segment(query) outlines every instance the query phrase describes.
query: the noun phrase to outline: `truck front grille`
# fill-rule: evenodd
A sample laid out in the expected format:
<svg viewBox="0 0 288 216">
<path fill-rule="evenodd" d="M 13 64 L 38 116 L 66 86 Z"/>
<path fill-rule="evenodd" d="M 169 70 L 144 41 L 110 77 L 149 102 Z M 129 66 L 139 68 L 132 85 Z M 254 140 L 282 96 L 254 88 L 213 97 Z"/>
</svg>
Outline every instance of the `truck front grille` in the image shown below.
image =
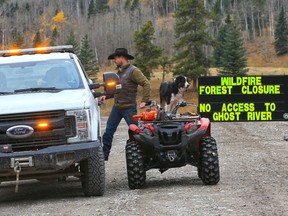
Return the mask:
<svg viewBox="0 0 288 216">
<path fill-rule="evenodd" d="M 8 115 L 0 115 L 0 145 L 7 144 L 11 144 L 14 152 L 21 151 L 37 150 L 45 148 L 50 146 L 54 146 L 67 144 L 67 138 L 75 136 L 76 132 L 75 122 L 75 118 L 71 116 L 65 116 L 65 110 L 58 111 L 43 112 L 31 113 L 27 113 Z M 6 132 L 8 128 L 18 125 L 26 125 L 31 127 L 34 129 L 34 133 L 30 137 L 20 139 L 7 136 Z M 44 129 L 40 129 L 37 127 L 38 123 L 43 121 L 48 122 L 49 125 L 50 126 Z"/>
</svg>

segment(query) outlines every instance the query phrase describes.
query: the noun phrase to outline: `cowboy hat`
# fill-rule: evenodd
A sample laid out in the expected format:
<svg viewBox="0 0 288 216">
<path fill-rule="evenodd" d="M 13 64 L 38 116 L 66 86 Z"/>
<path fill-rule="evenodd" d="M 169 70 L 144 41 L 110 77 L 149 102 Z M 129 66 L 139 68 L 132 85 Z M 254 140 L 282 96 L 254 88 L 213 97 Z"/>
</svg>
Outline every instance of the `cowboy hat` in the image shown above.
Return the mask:
<svg viewBox="0 0 288 216">
<path fill-rule="evenodd" d="M 127 58 L 129 60 L 135 59 L 134 58 L 133 56 L 128 54 L 128 52 L 126 48 L 117 48 L 114 53 L 110 54 L 108 57 L 109 61 L 110 59 L 114 59 L 115 56 L 123 56 Z"/>
</svg>

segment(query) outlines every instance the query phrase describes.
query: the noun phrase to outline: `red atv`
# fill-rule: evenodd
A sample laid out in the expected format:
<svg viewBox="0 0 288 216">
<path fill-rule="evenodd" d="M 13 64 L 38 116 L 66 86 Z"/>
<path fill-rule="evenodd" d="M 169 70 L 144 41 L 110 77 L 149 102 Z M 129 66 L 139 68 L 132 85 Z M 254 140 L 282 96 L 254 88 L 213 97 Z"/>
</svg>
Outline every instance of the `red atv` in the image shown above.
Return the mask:
<svg viewBox="0 0 288 216">
<path fill-rule="evenodd" d="M 198 177 L 207 185 L 214 185 L 218 183 L 220 179 L 219 165 L 217 147 L 215 139 L 211 135 L 211 124 L 209 118 L 202 118 L 198 115 L 191 113 L 177 114 L 178 108 L 188 105 L 184 101 L 177 105 L 172 112 L 164 112 L 157 103 L 153 101 L 146 105 L 147 109 L 142 114 L 133 116 L 133 118 L 138 120 L 138 126 L 134 124 L 129 126 L 129 130 L 130 138 L 127 142 L 126 147 L 126 157 L 128 181 L 129 188 L 134 189 L 142 188 L 145 184 L 147 170 L 157 168 L 162 173 L 170 168 L 181 167 L 189 164 L 198 168 Z"/>
</svg>

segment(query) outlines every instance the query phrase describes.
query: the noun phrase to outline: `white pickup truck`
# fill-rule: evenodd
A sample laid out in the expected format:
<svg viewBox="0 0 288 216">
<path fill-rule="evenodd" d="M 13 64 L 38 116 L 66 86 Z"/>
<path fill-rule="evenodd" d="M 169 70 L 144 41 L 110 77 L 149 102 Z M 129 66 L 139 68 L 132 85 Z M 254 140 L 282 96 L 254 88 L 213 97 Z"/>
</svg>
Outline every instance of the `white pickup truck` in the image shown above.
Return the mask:
<svg viewBox="0 0 288 216">
<path fill-rule="evenodd" d="M 101 139 L 100 115 L 97 96 L 115 94 L 122 88 L 118 77 L 115 73 L 109 72 L 103 74 L 103 84 L 97 83 L 92 83 L 76 55 L 71 51 L 73 46 L 62 46 L 0 51 L 0 182 L 16 181 L 15 190 L 18 191 L 20 182 L 25 179 L 52 180 L 64 180 L 70 176 L 78 177 L 82 183 L 83 191 L 86 196 L 102 196 L 105 189 L 105 170 Z M 92 89 L 104 87 L 103 92 L 96 92 Z"/>
</svg>

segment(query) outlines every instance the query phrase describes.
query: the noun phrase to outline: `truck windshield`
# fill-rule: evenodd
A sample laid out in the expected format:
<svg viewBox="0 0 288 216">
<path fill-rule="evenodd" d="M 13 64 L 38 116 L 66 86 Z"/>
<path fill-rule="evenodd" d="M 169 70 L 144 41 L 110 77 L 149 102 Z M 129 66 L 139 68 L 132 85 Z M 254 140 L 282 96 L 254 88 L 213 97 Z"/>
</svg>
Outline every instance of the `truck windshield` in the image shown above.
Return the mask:
<svg viewBox="0 0 288 216">
<path fill-rule="evenodd" d="M 51 60 L 32 62 L 14 63 L 4 64 L 0 64 L 0 92 L 5 93 L 22 92 L 18 90 L 29 89 L 37 89 L 41 90 L 50 89 L 74 89 L 83 88 L 83 83 L 80 77 L 79 72 L 72 60 L 65 59 L 58 59 L 56 60 Z"/>
</svg>

